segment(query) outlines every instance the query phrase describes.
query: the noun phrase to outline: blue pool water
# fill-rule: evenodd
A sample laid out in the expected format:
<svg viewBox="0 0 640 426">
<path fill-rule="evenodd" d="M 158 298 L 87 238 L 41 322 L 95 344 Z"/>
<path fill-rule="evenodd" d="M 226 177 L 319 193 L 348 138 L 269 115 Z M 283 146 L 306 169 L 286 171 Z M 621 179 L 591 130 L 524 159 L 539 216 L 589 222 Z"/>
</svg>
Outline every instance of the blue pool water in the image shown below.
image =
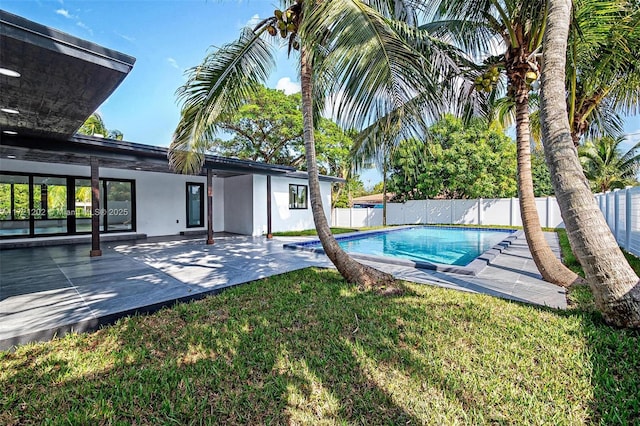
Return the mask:
<svg viewBox="0 0 640 426">
<path fill-rule="evenodd" d="M 386 256 L 407 259 L 414 261 L 463 266 L 467 265 L 481 254 L 499 243 L 509 236 L 514 231 L 508 230 L 482 229 L 476 228 L 455 228 L 420 226 L 344 238 L 338 238 L 339 245 L 349 253 L 357 253 L 369 255 Z"/>
</svg>

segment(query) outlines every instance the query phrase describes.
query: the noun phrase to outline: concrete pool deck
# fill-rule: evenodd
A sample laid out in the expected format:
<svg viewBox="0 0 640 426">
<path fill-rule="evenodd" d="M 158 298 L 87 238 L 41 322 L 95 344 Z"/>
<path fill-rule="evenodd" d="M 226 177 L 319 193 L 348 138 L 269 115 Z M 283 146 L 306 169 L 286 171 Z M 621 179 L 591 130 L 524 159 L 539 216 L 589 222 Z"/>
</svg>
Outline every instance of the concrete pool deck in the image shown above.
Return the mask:
<svg viewBox="0 0 640 426">
<path fill-rule="evenodd" d="M 205 245 L 203 239 L 165 238 L 143 240 L 135 243 L 114 242 L 103 244 L 103 257 L 89 258 L 89 244 L 12 249 L 0 251 L 0 350 L 9 349 L 13 346 L 35 341 L 47 340 L 71 331 L 90 331 L 126 315 L 153 311 L 176 302 L 201 298 L 238 284 L 307 267 L 333 267 L 324 254 L 283 249 L 283 243 L 304 240 L 304 238 L 274 238 L 235 236 L 218 236 L 212 246 Z M 475 277 L 419 269 L 403 266 L 364 261 L 370 265 L 393 274 L 398 279 L 491 295 L 517 301 L 565 309 L 567 304 L 564 289 L 542 281 L 532 260 L 524 238 L 518 238 Z M 546 233 L 554 252 L 559 253 L 559 246 L 555 234 Z"/>
</svg>

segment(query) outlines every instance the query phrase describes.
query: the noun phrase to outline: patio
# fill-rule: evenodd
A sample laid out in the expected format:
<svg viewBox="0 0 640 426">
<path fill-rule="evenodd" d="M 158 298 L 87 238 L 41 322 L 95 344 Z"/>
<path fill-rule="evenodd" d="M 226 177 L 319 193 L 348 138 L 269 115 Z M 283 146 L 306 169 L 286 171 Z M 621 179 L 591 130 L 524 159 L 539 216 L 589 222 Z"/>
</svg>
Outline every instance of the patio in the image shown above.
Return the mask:
<svg viewBox="0 0 640 426">
<path fill-rule="evenodd" d="M 235 285 L 311 266 L 332 267 L 326 256 L 308 252 L 283 249 L 283 243 L 302 238 L 273 238 L 227 235 L 216 235 L 215 245 L 205 245 L 203 239 L 173 238 L 152 238 L 136 243 L 113 242 L 103 245 L 103 257 L 88 257 L 90 245 L 86 244 L 6 250 L 0 251 L 0 350 L 6 350 L 15 345 L 44 340 L 73 331 L 90 331 L 130 314 L 151 312 L 174 303 L 201 298 Z M 560 308 L 566 308 L 565 290 L 542 281 L 533 263 L 524 239 L 519 238 L 476 277 L 451 274 L 394 265 L 366 262 L 404 280 L 487 294 L 512 300 Z M 553 250 L 559 250 L 555 234 L 547 234 Z"/>
</svg>

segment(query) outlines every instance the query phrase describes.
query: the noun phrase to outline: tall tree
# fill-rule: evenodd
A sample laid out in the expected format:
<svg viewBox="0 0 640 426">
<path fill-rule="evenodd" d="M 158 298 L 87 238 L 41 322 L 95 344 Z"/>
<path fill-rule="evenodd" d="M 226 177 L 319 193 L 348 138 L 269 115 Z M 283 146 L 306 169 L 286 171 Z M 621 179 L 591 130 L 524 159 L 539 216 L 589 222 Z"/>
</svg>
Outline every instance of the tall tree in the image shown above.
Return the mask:
<svg viewBox="0 0 640 426">
<path fill-rule="evenodd" d="M 637 175 L 640 170 L 640 141 L 623 154 L 620 145 L 625 141 L 624 137 L 613 138 L 606 136 L 589 141 L 578 147 L 579 158 L 587 178 L 591 183 L 591 187 L 594 192 L 604 192 L 614 189 L 621 189 L 628 185 L 637 184 Z"/>
<path fill-rule="evenodd" d="M 303 122 L 301 110 L 301 93 L 287 95 L 282 91 L 261 86 L 254 94 L 241 105 L 239 109 L 221 118 L 218 123 L 219 129 L 230 134 L 231 138 L 216 138 L 211 145 L 211 152 L 223 156 L 295 167 L 299 169 L 306 169 L 303 135 Z M 349 134 L 328 118 L 320 118 L 315 132 L 316 146 L 320 172 L 347 179 L 350 166 L 348 155 L 353 141 Z"/>
<path fill-rule="evenodd" d="M 223 131 L 231 134 L 230 138 L 222 139 L 218 138 L 213 141 L 211 148 L 211 152 L 224 156 L 275 164 L 292 166 L 298 168 L 304 164 L 304 150 L 302 116 L 300 111 L 301 97 L 299 93 L 288 95 L 281 91 L 260 86 L 253 95 L 242 104 L 238 109 L 220 118 L 217 126 Z"/>
<path fill-rule="evenodd" d="M 406 140 L 401 143 L 392 157 L 391 166 L 390 191 L 395 193 L 396 200 L 422 199 L 440 197 L 453 199 L 468 198 L 491 198 L 512 197 L 516 195 L 516 147 L 512 140 L 500 131 L 491 129 L 482 119 L 476 118 L 467 123 L 448 114 L 429 128 L 430 139 L 428 143 L 414 140 Z"/>
<path fill-rule="evenodd" d="M 574 13 L 570 29 L 569 40 L 567 76 L 567 97 L 569 120 L 573 140 L 576 147 L 585 134 L 591 137 L 615 136 L 621 133 L 623 128 L 620 113 L 631 114 L 640 112 L 640 6 L 636 0 L 576 0 L 573 7 Z"/>
<path fill-rule="evenodd" d="M 123 133 L 117 129 L 109 130 L 106 126 L 100 114 L 95 112 L 85 121 L 78 131 L 77 133 L 92 136 L 101 136 L 109 139 L 122 140 L 123 138 Z"/>
<path fill-rule="evenodd" d="M 571 0 L 548 0 L 549 10 L 547 26 L 544 35 L 544 68 L 542 73 L 541 112 L 545 154 L 551 171 L 554 188 L 572 248 L 583 267 L 588 282 L 593 292 L 596 305 L 607 322 L 618 326 L 640 328 L 640 285 L 639 278 L 628 264 L 595 201 L 581 167 L 571 134 L 566 103 L 565 71 L 567 42 L 571 16 Z"/>
<path fill-rule="evenodd" d="M 546 23 L 546 0 L 440 0 L 433 3 L 434 21 L 422 27 L 437 35 L 450 38 L 463 47 L 472 56 L 486 56 L 498 48 L 502 50 L 501 54 L 489 57 L 485 60 L 482 74 L 476 78 L 476 90 L 489 93 L 492 98 L 498 97 L 495 89 L 501 85 L 500 69 L 506 74 L 507 95 L 515 104 L 518 182 L 518 196 L 523 226 L 530 251 L 538 269 L 545 280 L 559 285 L 568 286 L 579 280 L 578 276 L 563 265 L 550 248 L 543 234 L 536 206 L 532 176 L 529 116 L 529 93 L 533 82 L 538 78 L 539 68 L 536 59 Z"/>
<path fill-rule="evenodd" d="M 333 184 L 332 199 L 332 207 L 347 207 L 351 204 L 349 197 L 352 191 L 362 186 L 358 175 L 353 173 L 352 160 L 350 155 L 353 144 L 354 131 L 345 131 L 333 121 L 325 118 L 320 117 L 314 136 L 316 144 L 317 159 L 320 173 L 342 178 L 346 180 L 345 184 L 339 183 Z"/>
<path fill-rule="evenodd" d="M 322 207 L 314 135 L 314 123 L 324 105 L 328 95 L 340 93 L 341 97 L 334 97 L 342 123 L 349 123 L 349 127 L 357 127 L 404 104 L 421 91 L 435 91 L 440 78 L 435 69 L 425 69 L 433 63 L 430 56 L 418 53 L 399 32 L 411 32 L 411 24 L 389 20 L 397 17 L 409 22 L 410 10 L 397 0 L 367 2 L 356 0 L 333 1 L 298 0 L 284 3 L 285 9 L 279 10 L 252 29 L 245 29 L 238 40 L 212 52 L 201 65 L 192 69 L 187 82 L 177 93 L 183 102 L 181 118 L 170 147 L 170 163 L 176 170 L 187 173 L 199 171 L 206 151 L 219 128 L 217 124 L 221 117 L 238 109 L 266 79 L 275 62 L 270 38 L 279 35 L 285 40 L 290 53 L 299 50 L 304 143 L 309 181 L 310 204 L 319 238 L 328 257 L 347 280 L 366 286 L 389 285 L 393 279 L 388 275 L 356 262 L 341 249 L 332 235 Z M 437 47 L 425 34 L 416 43 Z M 427 82 L 420 76 L 431 75 L 434 80 Z M 447 63 L 438 63 L 443 68 Z"/>
<path fill-rule="evenodd" d="M 532 170 L 534 189 L 534 195 L 538 197 L 554 196 L 554 192 L 551 180 L 550 172 L 545 160 L 544 151 L 542 147 L 537 147 L 532 150 Z"/>
</svg>

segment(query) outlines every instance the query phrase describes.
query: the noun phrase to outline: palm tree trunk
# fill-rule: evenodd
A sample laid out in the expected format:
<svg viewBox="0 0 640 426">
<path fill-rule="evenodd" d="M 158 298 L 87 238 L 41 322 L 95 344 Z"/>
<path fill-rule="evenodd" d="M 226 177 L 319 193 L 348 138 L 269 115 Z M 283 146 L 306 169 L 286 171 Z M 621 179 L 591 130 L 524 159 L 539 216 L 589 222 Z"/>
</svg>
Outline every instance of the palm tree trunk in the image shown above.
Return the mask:
<svg viewBox="0 0 640 426">
<path fill-rule="evenodd" d="M 580 165 L 569 127 L 565 96 L 565 55 L 571 15 L 571 0 L 549 0 L 548 24 L 544 36 L 544 67 L 542 75 L 541 112 L 545 154 L 549 166 L 556 195 L 572 248 L 583 267 L 597 306 L 608 323 L 618 326 L 640 328 L 640 286 L 639 279 L 624 257 L 595 201 Z"/>
<path fill-rule="evenodd" d="M 315 149 L 313 117 L 312 82 L 312 68 L 305 47 L 301 47 L 301 82 L 304 141 L 309 181 L 310 202 L 317 233 L 326 254 L 341 274 L 348 282 L 355 283 L 367 288 L 393 287 L 395 281 L 392 276 L 357 262 L 341 249 L 332 234 L 323 209 L 319 180 Z"/>
<path fill-rule="evenodd" d="M 528 87 L 523 79 L 514 79 L 513 83 L 516 87 L 516 119 L 518 186 L 520 211 L 527 243 L 534 261 L 543 279 L 549 282 L 566 287 L 580 281 L 580 277 L 566 267 L 554 254 L 548 244 L 542 231 L 535 200 L 531 167 L 531 156 L 528 103 Z"/>
</svg>

